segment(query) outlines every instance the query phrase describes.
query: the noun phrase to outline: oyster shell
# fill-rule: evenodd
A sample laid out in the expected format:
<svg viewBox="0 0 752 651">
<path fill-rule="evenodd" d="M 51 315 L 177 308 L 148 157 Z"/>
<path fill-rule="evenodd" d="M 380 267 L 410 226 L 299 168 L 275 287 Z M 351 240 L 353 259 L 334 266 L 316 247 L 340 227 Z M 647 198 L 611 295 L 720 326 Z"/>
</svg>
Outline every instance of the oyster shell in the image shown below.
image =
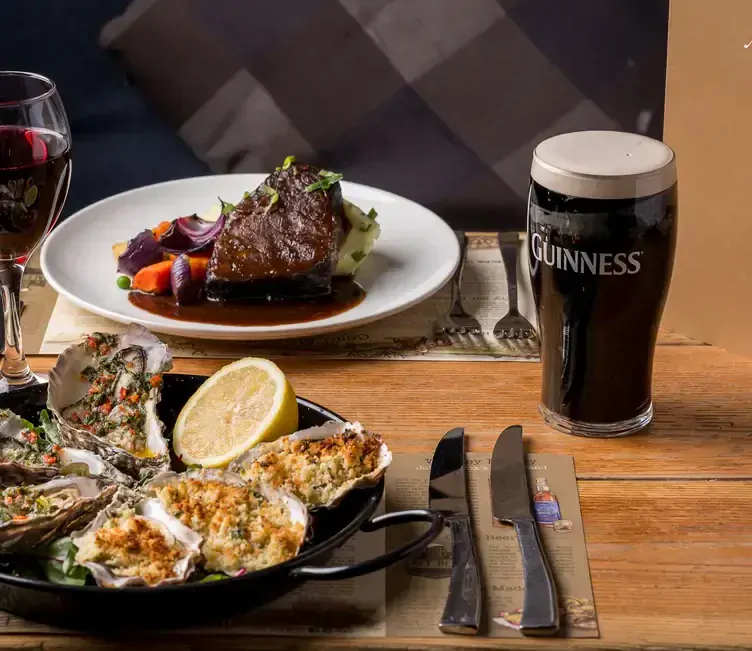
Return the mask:
<svg viewBox="0 0 752 651">
<path fill-rule="evenodd" d="M 167 347 L 145 328 L 132 323 L 123 335 L 90 335 L 84 342 L 70 347 L 61 354 L 49 374 L 48 407 L 59 423 L 61 440 L 67 446 L 86 449 L 95 453 L 126 474 L 139 479 L 147 478 L 169 467 L 169 449 L 163 435 L 164 426 L 157 417 L 156 407 L 161 395 L 161 373 L 172 369 L 172 359 Z"/>
<path fill-rule="evenodd" d="M 151 587 L 184 582 L 193 571 L 200 556 L 202 538 L 168 513 L 158 499 L 141 499 L 132 509 L 123 504 L 104 509 L 86 528 L 71 535 L 71 539 L 78 548 L 75 559 L 77 563 L 88 568 L 99 586 L 113 588 L 147 585 Z M 108 543 L 109 548 L 101 546 Z"/>
<path fill-rule="evenodd" d="M 13 485 L 42 483 L 60 475 L 75 474 L 101 476 L 126 485 L 132 485 L 134 480 L 121 472 L 93 452 L 55 445 L 45 437 L 40 437 L 29 429 L 24 420 L 10 410 L 0 410 L 0 487 Z"/>
<path fill-rule="evenodd" d="M 87 525 L 115 496 L 119 489 L 117 485 L 104 480 L 85 477 L 72 476 L 57 478 L 45 483 L 29 486 L 14 486 L 0 490 L 0 553 L 31 551 L 35 547 L 66 535 Z"/>
<path fill-rule="evenodd" d="M 258 570 L 287 561 L 296 556 L 306 539 L 309 525 L 309 514 L 303 503 L 290 493 L 267 486 L 252 487 L 238 475 L 224 470 L 198 470 L 179 474 L 174 472 L 160 473 L 143 487 L 144 492 L 157 498 L 168 511 L 205 538 L 201 550 L 205 559 L 205 569 L 224 573 L 229 575 Z"/>
<path fill-rule="evenodd" d="M 392 454 L 381 437 L 366 430 L 358 423 L 340 423 L 331 421 L 323 425 L 303 430 L 289 436 L 256 446 L 233 461 L 229 466 L 229 470 L 240 475 L 252 484 L 265 483 L 292 492 L 311 510 L 334 507 L 353 489 L 376 486 L 385 473 L 392 460 Z M 347 467 L 348 460 L 360 462 L 362 467 Z M 347 455 L 347 445 L 355 444 L 364 448 L 351 450 Z M 332 463 L 322 463 L 322 453 L 330 458 Z M 293 461 L 289 466 L 285 466 L 285 457 Z M 325 443 L 318 446 L 309 444 L 320 441 Z M 342 449 L 340 453 L 331 453 L 338 447 Z"/>
</svg>

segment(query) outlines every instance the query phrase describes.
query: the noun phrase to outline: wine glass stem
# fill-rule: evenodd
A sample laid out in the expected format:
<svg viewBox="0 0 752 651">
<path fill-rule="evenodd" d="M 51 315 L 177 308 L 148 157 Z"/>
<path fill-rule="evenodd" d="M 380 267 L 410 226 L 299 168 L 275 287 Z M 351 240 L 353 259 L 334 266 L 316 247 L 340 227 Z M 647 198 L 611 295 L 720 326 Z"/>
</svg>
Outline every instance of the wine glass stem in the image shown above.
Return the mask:
<svg viewBox="0 0 752 651">
<path fill-rule="evenodd" d="M 0 374 L 10 386 L 20 386 L 34 382 L 34 377 L 28 365 L 23 349 L 20 321 L 20 292 L 24 266 L 12 261 L 0 261 L 0 291 L 2 298 L 5 338 L 5 349 Z"/>
</svg>

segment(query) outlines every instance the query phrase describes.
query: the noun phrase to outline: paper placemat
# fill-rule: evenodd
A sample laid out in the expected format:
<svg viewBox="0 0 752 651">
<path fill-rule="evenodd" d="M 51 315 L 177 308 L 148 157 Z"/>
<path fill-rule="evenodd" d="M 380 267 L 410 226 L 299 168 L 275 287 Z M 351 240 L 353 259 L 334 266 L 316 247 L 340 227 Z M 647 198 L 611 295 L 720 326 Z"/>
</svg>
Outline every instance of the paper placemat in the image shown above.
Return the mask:
<svg viewBox="0 0 752 651">
<path fill-rule="evenodd" d="M 57 293 L 47 284 L 39 264 L 39 252 L 37 251 L 29 261 L 23 276 L 20 294 L 20 300 L 22 305 L 21 320 L 24 349 L 26 354 L 38 354 L 55 305 Z M 2 332 L 2 326 L 0 322 L 0 332 Z"/>
<path fill-rule="evenodd" d="M 469 234 L 467 255 L 462 284 L 463 305 L 480 321 L 484 331 L 482 336 L 434 335 L 435 324 L 450 306 L 450 287 L 446 286 L 431 298 L 404 312 L 363 327 L 322 336 L 275 341 L 216 341 L 159 335 L 170 347 L 174 357 L 191 357 L 238 358 L 249 355 L 306 357 L 322 359 L 415 359 L 438 360 L 538 360 L 537 340 L 527 341 L 512 340 L 498 341 L 493 335 L 493 326 L 508 310 L 507 280 L 496 235 Z M 59 296 L 47 326 L 40 352 L 47 354 L 58 354 L 90 331 L 121 332 L 125 326 L 82 310 Z M 525 247 L 521 246 L 518 270 L 518 296 L 520 312 L 535 325 L 535 311 L 530 289 Z"/>
<path fill-rule="evenodd" d="M 443 637 L 437 626 L 447 598 L 451 560 L 451 538 L 446 531 L 418 557 L 382 572 L 344 581 L 308 583 L 278 601 L 248 615 L 226 621 L 220 628 L 235 633 L 278 635 L 328 635 L 382 637 Z M 553 526 L 539 525 L 542 542 L 557 585 L 561 611 L 561 637 L 590 638 L 599 637 L 573 460 L 571 456 L 539 454 L 527 456 L 529 481 L 533 498 L 537 479 L 543 479 L 550 490 L 547 494 L 558 507 L 561 517 Z M 468 484 L 477 549 L 484 587 L 484 620 L 480 635 L 493 638 L 522 637 L 518 627 L 524 592 L 519 547 L 514 529 L 497 523 L 492 519 L 489 489 L 490 454 L 467 454 Z M 387 473 L 386 510 L 393 511 L 426 505 L 431 458 L 421 454 L 396 455 Z M 331 564 L 337 565 L 366 560 L 384 551 L 401 545 L 420 531 L 420 525 L 390 528 L 385 531 L 357 535 L 333 557 Z"/>
</svg>

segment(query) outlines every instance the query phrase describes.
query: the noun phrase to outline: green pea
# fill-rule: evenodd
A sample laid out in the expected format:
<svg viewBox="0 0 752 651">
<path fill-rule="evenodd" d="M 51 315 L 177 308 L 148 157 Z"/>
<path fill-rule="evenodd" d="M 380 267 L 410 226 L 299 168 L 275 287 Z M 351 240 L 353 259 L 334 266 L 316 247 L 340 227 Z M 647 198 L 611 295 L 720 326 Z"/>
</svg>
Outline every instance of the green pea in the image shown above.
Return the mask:
<svg viewBox="0 0 752 651">
<path fill-rule="evenodd" d="M 121 289 L 125 290 L 129 289 L 131 285 L 131 281 L 129 277 L 124 275 L 122 275 L 117 278 L 117 286 Z"/>
</svg>

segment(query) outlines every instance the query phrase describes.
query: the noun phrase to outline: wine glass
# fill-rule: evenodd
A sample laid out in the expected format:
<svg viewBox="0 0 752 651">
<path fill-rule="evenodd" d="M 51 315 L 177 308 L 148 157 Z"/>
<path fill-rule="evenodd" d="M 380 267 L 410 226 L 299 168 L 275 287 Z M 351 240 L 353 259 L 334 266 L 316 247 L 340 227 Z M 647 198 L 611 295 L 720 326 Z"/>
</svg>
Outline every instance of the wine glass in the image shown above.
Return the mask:
<svg viewBox="0 0 752 651">
<path fill-rule="evenodd" d="M 0 370 L 0 393 L 37 383 L 38 379 L 30 370 L 23 350 L 19 311 L 22 276 L 27 262 L 57 220 L 67 197 L 71 174 L 70 129 L 66 113 L 54 82 L 43 76 L 28 72 L 0 71 L 0 293 L 2 300 L 5 336 L 4 356 Z"/>
</svg>

